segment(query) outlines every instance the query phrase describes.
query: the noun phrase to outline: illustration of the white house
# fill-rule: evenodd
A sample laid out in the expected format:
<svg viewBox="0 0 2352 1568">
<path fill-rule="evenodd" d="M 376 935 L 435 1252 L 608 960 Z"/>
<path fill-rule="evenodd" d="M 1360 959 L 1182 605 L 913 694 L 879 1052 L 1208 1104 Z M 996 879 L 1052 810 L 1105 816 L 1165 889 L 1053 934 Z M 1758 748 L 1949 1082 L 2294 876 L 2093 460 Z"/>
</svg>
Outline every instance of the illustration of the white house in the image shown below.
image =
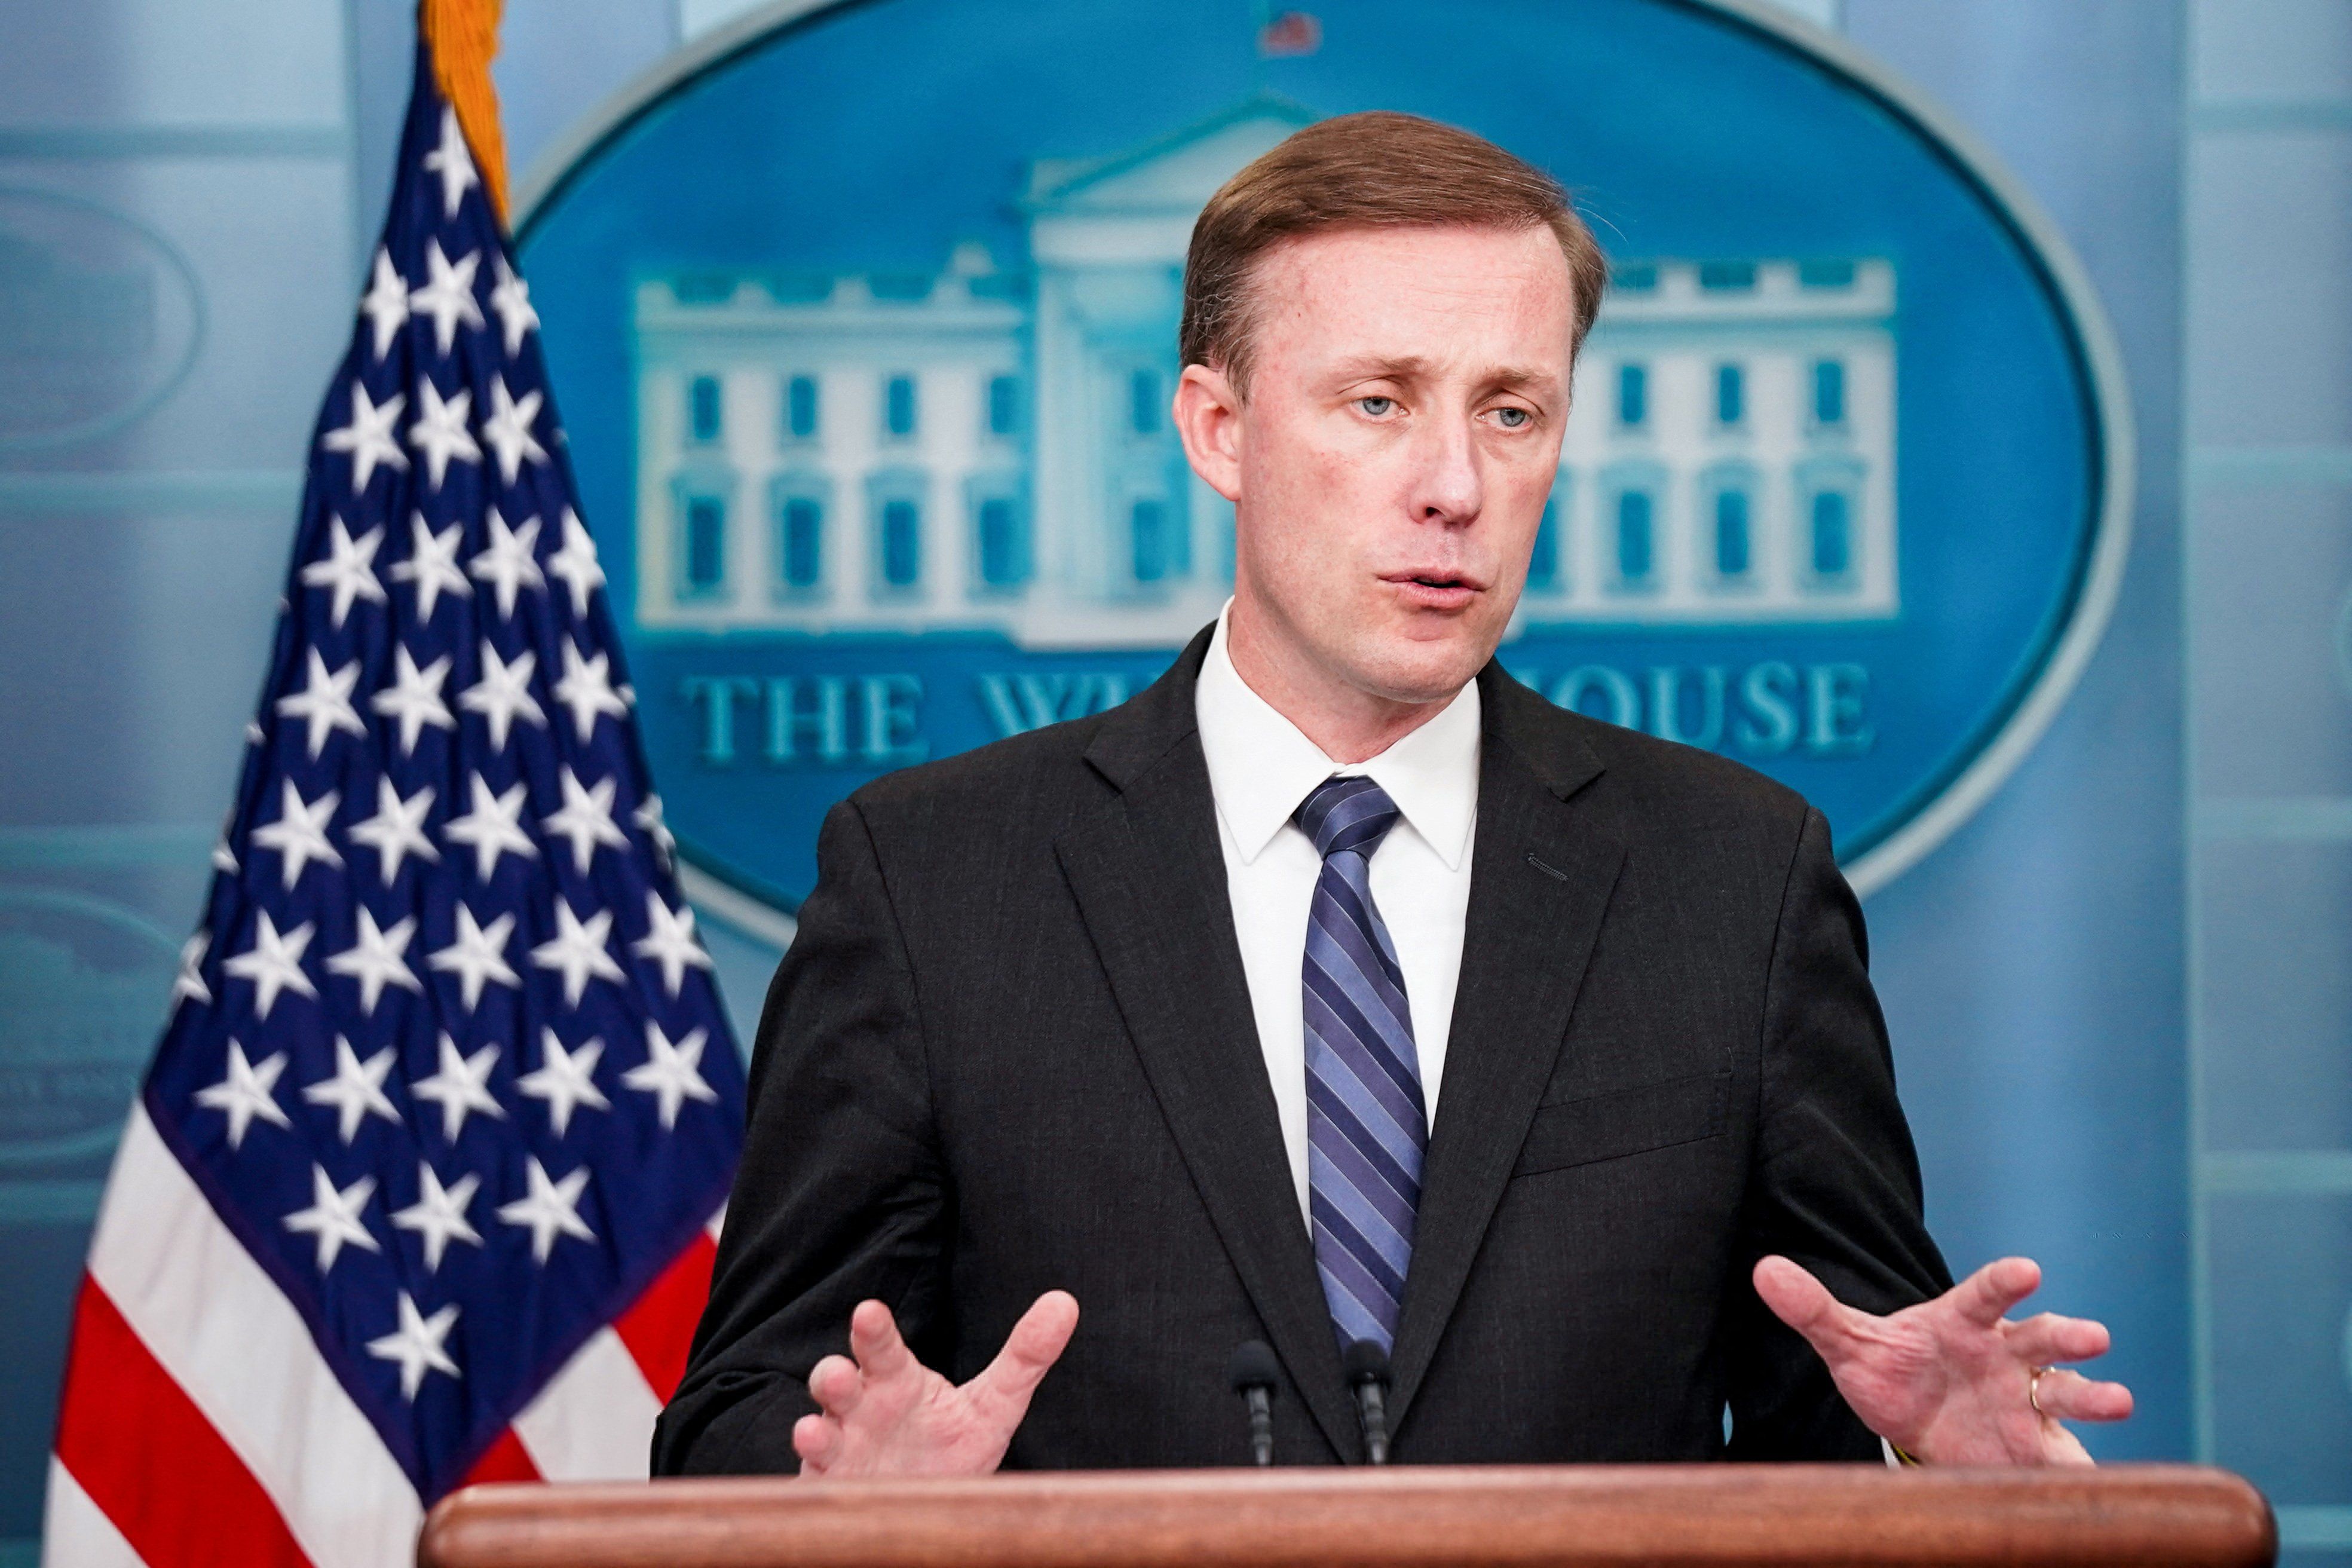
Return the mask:
<svg viewBox="0 0 2352 1568">
<path fill-rule="evenodd" d="M 1191 474 L 1170 421 L 1182 260 L 1194 215 L 1225 178 L 1314 116 L 1263 97 L 1149 146 L 1106 159 L 1033 163 L 1024 199 L 1030 254 L 1007 266 L 974 242 L 958 247 L 940 274 L 681 275 L 641 282 L 635 297 L 638 621 L 646 628 L 892 632 L 994 629 L 1027 647 L 1167 647 L 1212 619 L 1233 581 L 1233 508 Z M 1624 261 L 1582 356 L 1560 464 L 1517 625 L 1858 621 L 1895 616 L 1894 268 L 1883 258 L 1811 258 Z"/>
</svg>

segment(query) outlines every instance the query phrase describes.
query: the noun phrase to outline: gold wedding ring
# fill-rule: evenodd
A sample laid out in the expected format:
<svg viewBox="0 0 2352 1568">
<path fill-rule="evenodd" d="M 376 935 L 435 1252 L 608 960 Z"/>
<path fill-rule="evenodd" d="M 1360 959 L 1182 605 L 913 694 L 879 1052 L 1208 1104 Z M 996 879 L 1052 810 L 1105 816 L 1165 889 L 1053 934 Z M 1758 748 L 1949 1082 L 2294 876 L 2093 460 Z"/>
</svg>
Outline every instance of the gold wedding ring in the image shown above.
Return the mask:
<svg viewBox="0 0 2352 1568">
<path fill-rule="evenodd" d="M 2029 1380 L 2029 1403 L 2037 1416 L 2047 1418 L 2047 1414 L 2041 1405 L 2038 1395 L 2039 1382 L 2043 1374 L 2053 1370 L 2051 1366 L 2044 1365 L 2032 1368 Z"/>
</svg>

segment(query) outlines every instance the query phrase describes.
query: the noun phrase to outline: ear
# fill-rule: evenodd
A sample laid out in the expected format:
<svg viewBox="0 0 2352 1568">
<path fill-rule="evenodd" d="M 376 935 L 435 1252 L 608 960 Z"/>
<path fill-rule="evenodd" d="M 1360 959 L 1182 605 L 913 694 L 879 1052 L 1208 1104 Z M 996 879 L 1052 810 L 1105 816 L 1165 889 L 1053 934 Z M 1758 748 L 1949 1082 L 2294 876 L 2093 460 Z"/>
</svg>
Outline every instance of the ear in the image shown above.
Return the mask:
<svg viewBox="0 0 2352 1568">
<path fill-rule="evenodd" d="M 1174 396 L 1173 417 L 1190 465 L 1196 475 L 1224 499 L 1237 503 L 1240 498 L 1242 429 L 1241 402 L 1224 372 L 1197 363 L 1185 366 Z"/>
</svg>

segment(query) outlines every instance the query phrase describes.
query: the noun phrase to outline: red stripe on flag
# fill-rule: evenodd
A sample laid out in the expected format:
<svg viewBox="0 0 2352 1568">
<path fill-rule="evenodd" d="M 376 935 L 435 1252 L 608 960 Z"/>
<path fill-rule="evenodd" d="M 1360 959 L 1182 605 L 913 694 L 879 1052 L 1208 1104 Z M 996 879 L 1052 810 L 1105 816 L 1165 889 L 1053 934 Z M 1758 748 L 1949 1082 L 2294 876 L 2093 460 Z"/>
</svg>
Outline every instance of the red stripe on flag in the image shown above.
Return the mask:
<svg viewBox="0 0 2352 1568">
<path fill-rule="evenodd" d="M 543 1479 L 512 1426 L 504 1430 L 459 1483 L 467 1486 L 494 1482 L 535 1482 Z"/>
<path fill-rule="evenodd" d="M 717 1247 L 707 1232 L 700 1234 L 612 1326 L 657 1396 L 665 1405 L 674 1394 L 685 1369 L 691 1340 L 708 1298 Z"/>
<path fill-rule="evenodd" d="M 307 1567 L 309 1561 L 261 1484 L 141 1341 L 95 1280 L 86 1277 L 78 1302 L 56 1446 L 58 1458 L 150 1568 L 219 1563 L 225 1568 L 273 1564 Z"/>
</svg>

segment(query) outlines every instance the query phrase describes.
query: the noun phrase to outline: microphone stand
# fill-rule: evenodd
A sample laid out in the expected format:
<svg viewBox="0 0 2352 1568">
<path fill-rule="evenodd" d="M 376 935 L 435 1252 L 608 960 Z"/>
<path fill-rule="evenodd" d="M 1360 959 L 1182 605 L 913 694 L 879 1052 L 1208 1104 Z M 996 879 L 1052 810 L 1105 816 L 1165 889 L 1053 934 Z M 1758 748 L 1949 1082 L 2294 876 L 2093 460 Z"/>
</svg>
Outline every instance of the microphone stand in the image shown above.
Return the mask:
<svg viewBox="0 0 2352 1568">
<path fill-rule="evenodd" d="M 1252 1340 L 1238 1345 L 1233 1356 L 1228 1374 L 1232 1388 L 1243 1396 L 1247 1410 L 1253 1461 L 1258 1467 L 1270 1467 L 1273 1461 L 1272 1400 L 1280 1378 L 1279 1364 L 1272 1349 L 1263 1341 Z"/>
<path fill-rule="evenodd" d="M 1343 1364 L 1364 1432 L 1368 1462 L 1378 1467 L 1389 1463 L 1389 1438 L 1384 1395 L 1391 1382 L 1388 1352 L 1376 1341 L 1358 1340 L 1349 1344 L 1343 1354 Z"/>
</svg>

